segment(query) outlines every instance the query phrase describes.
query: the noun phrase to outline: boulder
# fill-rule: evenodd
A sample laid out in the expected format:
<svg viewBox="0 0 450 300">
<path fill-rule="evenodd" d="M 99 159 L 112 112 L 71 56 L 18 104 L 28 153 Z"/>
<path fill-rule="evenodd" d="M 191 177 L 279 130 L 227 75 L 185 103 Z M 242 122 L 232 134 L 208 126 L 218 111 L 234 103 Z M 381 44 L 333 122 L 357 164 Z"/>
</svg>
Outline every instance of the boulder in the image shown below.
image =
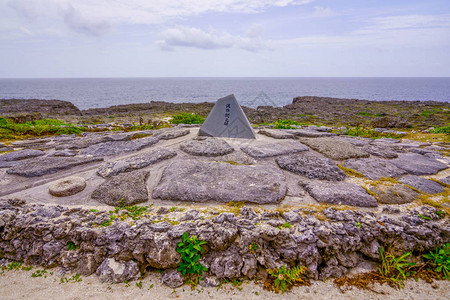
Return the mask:
<svg viewBox="0 0 450 300">
<path fill-rule="evenodd" d="M 234 150 L 227 142 L 222 139 L 202 137 L 199 137 L 192 140 L 185 142 L 180 145 L 180 149 L 185 152 L 192 155 L 199 156 L 205 156 L 209 157 L 225 155 L 230 153 L 234 151 Z"/>
<path fill-rule="evenodd" d="M 99 281 L 103 282 L 124 283 L 122 282 L 135 279 L 139 273 L 139 271 L 137 263 L 133 261 L 122 262 L 118 262 L 113 258 L 106 258 L 100 265 L 97 269 L 96 273 L 99 277 Z"/>
<path fill-rule="evenodd" d="M 262 158 L 283 155 L 295 153 L 309 150 L 309 148 L 302 144 L 296 141 L 292 141 L 280 142 L 282 141 L 274 143 L 268 143 L 254 142 L 247 145 L 241 147 L 241 150 L 247 154 L 255 158 Z"/>
<path fill-rule="evenodd" d="M 377 180 L 382 177 L 399 177 L 408 173 L 392 164 L 388 161 L 382 159 L 374 158 L 367 158 L 365 159 L 351 159 L 344 161 L 343 165 L 348 168 L 353 169 L 361 173 L 368 178 L 372 180 Z"/>
<path fill-rule="evenodd" d="M 127 206 L 148 201 L 148 194 L 146 182 L 150 173 L 146 171 L 137 170 L 132 172 L 124 173 L 109 178 L 103 183 L 95 189 L 91 196 L 94 199 L 112 206 Z"/>
<path fill-rule="evenodd" d="M 167 269 L 169 270 L 165 270 L 161 278 L 161 282 L 167 286 L 173 289 L 174 289 L 183 285 L 184 283 L 184 278 L 180 272 L 175 269 Z"/>
<path fill-rule="evenodd" d="M 177 154 L 176 152 L 168 149 L 163 148 L 159 148 L 143 154 L 127 158 L 123 160 L 109 162 L 104 165 L 98 169 L 97 174 L 104 178 L 115 175 L 125 172 L 129 172 L 135 170 L 143 168 L 161 161 L 175 157 Z"/>
<path fill-rule="evenodd" d="M 369 157 L 368 153 L 353 145 L 352 144 L 342 140 L 334 138 L 318 138 L 314 139 L 302 139 L 301 141 L 313 149 L 334 160 L 343 160 L 353 158 L 360 158 Z"/>
<path fill-rule="evenodd" d="M 7 170 L 7 173 L 21 176 L 26 177 L 31 177 L 40 176 L 48 174 L 55 173 L 61 170 L 69 169 L 74 167 L 91 163 L 96 162 L 103 161 L 103 158 L 83 157 L 40 157 L 20 163 Z"/>
<path fill-rule="evenodd" d="M 444 187 L 440 184 L 434 181 L 430 180 L 417 176 L 412 175 L 408 175 L 398 180 L 401 182 L 419 190 L 424 193 L 433 194 L 444 192 Z"/>
<path fill-rule="evenodd" d="M 419 154 L 411 153 L 406 153 L 401 155 L 397 158 L 390 161 L 390 162 L 399 168 L 404 170 L 413 175 L 430 175 L 435 174 L 442 170 L 449 168 L 447 165 L 436 160 Z"/>
<path fill-rule="evenodd" d="M 299 174 L 311 179 L 316 179 L 336 181 L 343 181 L 346 177 L 345 173 L 337 167 L 336 163 L 330 159 L 313 154 L 308 152 L 294 154 L 277 158 L 276 161 L 280 168 L 287 170 L 291 172 Z"/>
<path fill-rule="evenodd" d="M 76 176 L 70 176 L 72 177 L 67 177 L 56 181 L 49 186 L 49 193 L 54 196 L 61 197 L 70 196 L 80 192 L 84 190 L 86 186 L 86 181 L 84 178 Z"/>
<path fill-rule="evenodd" d="M 342 205 L 346 205 L 364 207 L 377 207 L 377 200 L 367 193 L 365 189 L 355 184 L 344 182 L 328 182 L 322 181 L 318 182 L 316 181 L 310 183 L 302 184 L 305 189 L 313 198 L 319 202 Z"/>
<path fill-rule="evenodd" d="M 20 160 L 42 156 L 46 153 L 44 152 L 39 150 L 25 149 L 24 150 L 20 150 L 11 152 L 1 155 L 0 156 L 0 161 L 15 161 Z"/>
<path fill-rule="evenodd" d="M 272 167 L 262 166 L 233 165 L 228 163 L 206 162 L 202 162 L 194 160 L 187 160 L 183 161 L 175 161 L 168 165 L 164 171 L 161 179 L 157 186 L 153 191 L 152 198 L 160 198 L 166 200 L 173 200 L 195 202 L 201 202 L 212 200 L 220 202 L 243 201 L 263 204 L 266 203 L 278 203 L 286 194 L 286 184 L 285 177 L 280 170 Z"/>
<path fill-rule="evenodd" d="M 401 184 L 395 184 L 393 185 L 379 185 L 375 187 L 371 188 L 371 191 L 375 193 L 378 198 L 380 203 L 387 204 L 402 204 L 409 203 L 415 200 L 420 194 L 411 189 Z"/>
</svg>

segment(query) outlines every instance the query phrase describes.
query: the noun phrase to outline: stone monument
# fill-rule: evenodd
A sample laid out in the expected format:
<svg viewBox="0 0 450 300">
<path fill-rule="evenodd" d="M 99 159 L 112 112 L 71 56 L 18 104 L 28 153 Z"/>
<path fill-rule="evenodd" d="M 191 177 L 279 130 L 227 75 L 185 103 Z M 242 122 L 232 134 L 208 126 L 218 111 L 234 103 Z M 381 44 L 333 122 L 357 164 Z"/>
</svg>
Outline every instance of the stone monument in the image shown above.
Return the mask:
<svg viewBox="0 0 450 300">
<path fill-rule="evenodd" d="M 244 112 L 233 95 L 230 95 L 218 100 L 203 124 L 202 125 L 199 131 L 199 135 L 204 136 L 237 138 L 256 139 L 255 134 Z"/>
</svg>

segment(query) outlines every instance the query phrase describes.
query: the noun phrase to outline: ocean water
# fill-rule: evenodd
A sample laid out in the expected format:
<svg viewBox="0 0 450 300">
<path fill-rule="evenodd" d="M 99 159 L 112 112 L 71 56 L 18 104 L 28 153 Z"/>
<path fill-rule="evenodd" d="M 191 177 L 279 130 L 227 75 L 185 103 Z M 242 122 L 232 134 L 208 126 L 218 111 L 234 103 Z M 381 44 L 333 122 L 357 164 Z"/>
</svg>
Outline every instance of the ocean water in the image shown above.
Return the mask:
<svg viewBox="0 0 450 300">
<path fill-rule="evenodd" d="M 82 78 L 38 79 L 0 79 L 0 99 L 54 99 L 70 101 L 75 104 L 78 108 L 83 109 L 135 103 L 144 103 L 152 101 L 162 101 L 178 103 L 183 102 L 211 102 L 230 94 L 234 94 L 239 102 L 243 105 L 254 107 L 261 105 L 283 106 L 292 103 L 293 98 L 297 96 L 321 96 L 341 98 L 351 98 L 373 100 L 428 100 L 450 102 L 450 78 L 444 78 Z"/>
</svg>

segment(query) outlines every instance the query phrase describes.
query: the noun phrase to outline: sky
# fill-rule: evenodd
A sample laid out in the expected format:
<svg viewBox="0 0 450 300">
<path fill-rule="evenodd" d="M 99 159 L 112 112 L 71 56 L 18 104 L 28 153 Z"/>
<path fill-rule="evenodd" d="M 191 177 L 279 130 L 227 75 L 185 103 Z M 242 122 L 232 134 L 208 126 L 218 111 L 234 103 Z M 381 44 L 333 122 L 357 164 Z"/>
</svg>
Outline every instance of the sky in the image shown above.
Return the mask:
<svg viewBox="0 0 450 300">
<path fill-rule="evenodd" d="M 0 0 L 0 78 L 112 77 L 450 77 L 450 0 L 209 0 Z"/>
</svg>

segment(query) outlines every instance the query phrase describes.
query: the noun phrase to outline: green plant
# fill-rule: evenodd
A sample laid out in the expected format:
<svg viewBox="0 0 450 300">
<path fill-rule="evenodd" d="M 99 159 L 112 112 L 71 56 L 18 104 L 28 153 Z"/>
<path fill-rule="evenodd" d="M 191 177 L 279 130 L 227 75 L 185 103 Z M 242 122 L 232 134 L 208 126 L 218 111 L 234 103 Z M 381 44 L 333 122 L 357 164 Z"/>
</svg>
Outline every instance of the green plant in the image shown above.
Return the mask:
<svg viewBox="0 0 450 300">
<path fill-rule="evenodd" d="M 198 115 L 189 113 L 180 113 L 178 114 L 173 116 L 171 120 L 170 119 L 170 123 L 175 124 L 202 124 L 205 120 L 206 119 Z"/>
<path fill-rule="evenodd" d="M 422 219 L 427 220 L 431 220 L 431 218 L 430 217 L 419 214 L 418 216 Z"/>
<path fill-rule="evenodd" d="M 441 133 L 450 134 L 450 124 L 446 125 L 448 126 L 439 127 L 433 128 L 435 129 L 430 130 L 430 133 Z"/>
<path fill-rule="evenodd" d="M 257 244 L 253 242 L 248 246 L 249 250 L 249 253 L 253 253 L 259 248 L 258 244 Z"/>
<path fill-rule="evenodd" d="M 44 270 L 37 270 L 33 273 L 32 273 L 31 277 L 40 277 L 44 276 L 46 279 L 47 275 L 46 276 L 47 272 L 46 269 L 42 269 Z"/>
<path fill-rule="evenodd" d="M 90 209 L 91 212 L 98 212 L 100 210 L 96 209 Z"/>
<path fill-rule="evenodd" d="M 403 287 L 403 281 L 412 275 L 416 274 L 411 274 L 410 269 L 416 265 L 416 263 L 407 261 L 407 258 L 411 256 L 410 251 L 405 253 L 399 257 L 397 257 L 391 254 L 384 254 L 382 246 L 379 249 L 380 255 L 382 262 L 381 268 L 379 268 L 379 272 L 386 280 L 391 282 L 400 287 Z"/>
<path fill-rule="evenodd" d="M 281 291 L 283 293 L 290 289 L 295 283 L 306 284 L 310 284 L 301 277 L 307 269 L 307 268 L 303 266 L 298 266 L 291 269 L 286 269 L 288 268 L 284 265 L 280 268 L 272 269 L 268 269 L 267 271 L 274 281 L 273 288 L 277 293 Z M 267 289 L 270 285 L 269 286 L 265 285 Z"/>
<path fill-rule="evenodd" d="M 297 128 L 294 126 L 304 125 L 304 123 L 302 122 L 296 121 L 289 119 L 282 120 L 280 119 L 272 123 L 267 124 L 269 125 L 273 125 L 273 128 L 276 129 L 293 129 Z"/>
<path fill-rule="evenodd" d="M 286 222 L 282 225 L 278 226 L 279 229 L 286 228 L 290 228 L 293 226 L 288 222 Z"/>
<path fill-rule="evenodd" d="M 435 213 L 440 219 L 444 218 L 445 215 L 445 211 L 441 210 L 437 211 Z"/>
<path fill-rule="evenodd" d="M 142 280 L 138 281 L 140 282 L 136 282 L 136 286 L 140 289 L 142 289 Z"/>
<path fill-rule="evenodd" d="M 434 251 L 436 252 L 430 251 L 428 254 L 424 254 L 423 257 L 429 260 L 432 260 L 433 266 L 435 267 L 435 271 L 443 274 L 443 278 L 450 280 L 450 243 L 446 243 L 442 248 L 439 248 Z"/>
<path fill-rule="evenodd" d="M 67 244 L 67 250 L 72 251 L 76 250 L 76 249 L 80 247 L 78 246 L 76 246 L 72 241 L 68 241 Z"/>
<path fill-rule="evenodd" d="M 356 226 L 359 228 L 361 228 L 361 223 L 360 222 L 356 222 Z"/>
<path fill-rule="evenodd" d="M 199 240 L 194 236 L 189 237 L 188 233 L 186 231 L 182 236 L 182 241 L 177 244 L 177 252 L 181 254 L 181 261 L 178 270 L 184 275 L 188 275 L 192 274 L 201 275 L 203 271 L 207 271 L 208 269 L 198 262 L 203 251 L 202 245 L 206 244 L 206 242 Z"/>
</svg>

